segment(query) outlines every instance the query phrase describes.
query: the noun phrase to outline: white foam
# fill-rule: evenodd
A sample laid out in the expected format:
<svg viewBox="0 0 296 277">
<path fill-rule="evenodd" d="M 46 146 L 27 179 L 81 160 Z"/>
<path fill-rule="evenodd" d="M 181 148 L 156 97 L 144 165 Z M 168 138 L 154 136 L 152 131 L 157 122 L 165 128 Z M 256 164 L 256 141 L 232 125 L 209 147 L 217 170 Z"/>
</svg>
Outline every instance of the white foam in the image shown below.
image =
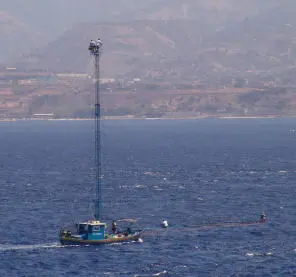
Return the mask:
<svg viewBox="0 0 296 277">
<path fill-rule="evenodd" d="M 115 242 L 111 243 L 110 246 L 115 247 L 117 247 L 123 245 L 135 243 L 142 243 L 143 241 L 140 237 L 137 241 L 135 240 L 131 241 Z"/>
<path fill-rule="evenodd" d="M 164 271 L 157 273 L 153 274 L 153 276 L 161 276 L 159 275 L 167 274 L 167 272 L 165 269 Z"/>
<path fill-rule="evenodd" d="M 134 187 L 138 188 L 142 188 L 146 186 L 145 185 L 139 184 Z"/>
<path fill-rule="evenodd" d="M 138 274 L 133 275 L 133 277 L 144 277 L 148 276 L 146 277 L 151 276 L 159 276 L 164 275 L 169 273 L 165 270 L 164 271 L 156 273 L 155 273 L 151 275 L 151 273 L 138 275 Z M 184 267 L 186 267 L 185 265 Z"/>
<path fill-rule="evenodd" d="M 23 245 L 11 245 L 1 244 L 0 247 L 0 252 L 8 251 L 23 250 L 32 250 L 44 248 L 60 248 L 64 247 L 64 246 L 58 243 L 53 243 L 51 244 L 41 244 Z"/>
<path fill-rule="evenodd" d="M 248 253 L 245 255 L 251 257 L 256 256 L 269 256 L 273 254 L 272 252 L 269 252 L 265 253 Z"/>
</svg>

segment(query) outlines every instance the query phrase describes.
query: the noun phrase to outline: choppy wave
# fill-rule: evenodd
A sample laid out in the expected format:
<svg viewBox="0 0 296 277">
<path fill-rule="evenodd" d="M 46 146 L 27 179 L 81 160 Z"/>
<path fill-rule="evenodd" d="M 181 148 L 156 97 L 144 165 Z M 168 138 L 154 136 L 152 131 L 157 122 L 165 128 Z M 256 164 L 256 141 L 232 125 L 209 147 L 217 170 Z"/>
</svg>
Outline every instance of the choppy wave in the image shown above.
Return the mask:
<svg viewBox="0 0 296 277">
<path fill-rule="evenodd" d="M 151 226 L 151 230 L 144 231 L 144 244 L 130 243 L 115 245 L 64 247 L 58 244 L 57 235 L 60 226 L 71 224 L 74 217 L 81 221 L 93 214 L 93 200 L 95 193 L 93 170 L 93 150 L 92 135 L 85 123 L 71 122 L 55 124 L 18 123 L 15 127 L 0 126 L 1 144 L 1 171 L 0 190 L 2 222 L 0 249 L 1 263 L 0 276 L 99 276 L 118 277 L 145 276 L 149 277 L 184 276 L 267 276 L 272 272 L 274 276 L 294 276 L 296 251 L 294 243 L 295 204 L 295 136 L 291 139 L 283 138 L 283 119 L 279 122 L 251 123 L 230 125 L 224 121 L 161 122 L 157 125 L 146 126 L 143 121 L 123 122 L 107 122 L 110 139 L 103 139 L 103 161 L 105 177 L 102 188 L 103 217 L 108 219 L 108 225 L 113 218 L 138 218 L 135 228 L 146 230 L 145 226 Z M 257 219 L 263 209 L 269 218 L 268 224 L 250 225 L 246 228 L 237 228 L 241 225 L 211 225 L 210 222 L 233 222 Z M 167 231 L 159 227 L 160 218 L 168 218 L 170 226 Z M 199 231 L 195 228 L 198 223 L 208 225 Z M 156 191 L 154 185 L 164 191 Z M 184 230 L 183 226 L 193 226 Z M 48 239 L 44 242 L 45 232 Z"/>
</svg>

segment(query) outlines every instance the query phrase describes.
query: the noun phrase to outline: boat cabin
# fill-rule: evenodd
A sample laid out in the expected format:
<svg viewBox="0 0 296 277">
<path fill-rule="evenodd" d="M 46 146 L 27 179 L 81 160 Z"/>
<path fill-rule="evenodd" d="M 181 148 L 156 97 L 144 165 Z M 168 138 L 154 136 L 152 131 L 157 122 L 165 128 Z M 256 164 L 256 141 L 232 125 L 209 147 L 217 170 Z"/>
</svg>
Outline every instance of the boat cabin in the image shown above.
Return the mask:
<svg viewBox="0 0 296 277">
<path fill-rule="evenodd" d="M 79 223 L 77 226 L 77 231 L 80 236 L 83 236 L 84 239 L 91 240 L 97 240 L 104 239 L 105 237 L 106 224 L 99 221 L 89 221 L 87 222 Z"/>
</svg>

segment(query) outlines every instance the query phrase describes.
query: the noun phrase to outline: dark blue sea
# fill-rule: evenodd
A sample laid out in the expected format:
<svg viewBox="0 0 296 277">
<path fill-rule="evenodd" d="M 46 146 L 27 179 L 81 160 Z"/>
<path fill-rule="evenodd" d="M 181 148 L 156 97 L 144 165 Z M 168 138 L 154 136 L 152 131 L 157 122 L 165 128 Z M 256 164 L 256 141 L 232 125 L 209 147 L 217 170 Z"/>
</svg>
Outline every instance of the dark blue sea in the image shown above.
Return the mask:
<svg viewBox="0 0 296 277">
<path fill-rule="evenodd" d="M 200 120 L 129 120 L 107 121 L 103 122 L 103 214 L 108 224 L 112 219 L 125 218 L 137 218 L 136 228 L 147 228 L 152 230 L 139 242 L 100 246 L 64 247 L 58 243 L 58 233 L 61 227 L 77 221 L 89 219 L 93 215 L 94 183 L 93 171 L 94 157 L 94 124 L 90 121 L 24 121 L 0 123 L 0 277 L 59 276 L 128 276 L 132 277 L 151 276 L 265 276 L 296 276 L 296 133 L 288 131 L 296 127 L 296 119 L 204 119 Z M 262 210 L 267 214 L 268 223 L 264 225 L 226 228 L 214 228 L 206 230 L 184 229 L 180 227 L 221 222 L 257 220 Z M 170 225 L 169 230 L 158 232 L 161 218 L 166 218 Z"/>
</svg>

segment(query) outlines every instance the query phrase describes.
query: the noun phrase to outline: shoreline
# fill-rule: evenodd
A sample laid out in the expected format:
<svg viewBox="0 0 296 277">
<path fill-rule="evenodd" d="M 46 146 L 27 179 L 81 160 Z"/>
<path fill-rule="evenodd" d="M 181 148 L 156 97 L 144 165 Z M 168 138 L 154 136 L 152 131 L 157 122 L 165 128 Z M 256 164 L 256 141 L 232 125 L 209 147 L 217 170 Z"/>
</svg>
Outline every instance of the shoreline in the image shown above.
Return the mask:
<svg viewBox="0 0 296 277">
<path fill-rule="evenodd" d="M 145 117 L 113 116 L 108 116 L 103 118 L 103 120 L 188 120 L 209 119 L 266 119 L 287 118 L 296 118 L 296 115 L 282 116 L 270 115 L 268 116 L 206 116 L 184 117 L 167 117 L 153 118 Z M 88 121 L 95 120 L 92 118 L 38 118 L 7 118 L 1 119 L 0 117 L 0 122 L 6 122 L 27 121 Z"/>
</svg>

